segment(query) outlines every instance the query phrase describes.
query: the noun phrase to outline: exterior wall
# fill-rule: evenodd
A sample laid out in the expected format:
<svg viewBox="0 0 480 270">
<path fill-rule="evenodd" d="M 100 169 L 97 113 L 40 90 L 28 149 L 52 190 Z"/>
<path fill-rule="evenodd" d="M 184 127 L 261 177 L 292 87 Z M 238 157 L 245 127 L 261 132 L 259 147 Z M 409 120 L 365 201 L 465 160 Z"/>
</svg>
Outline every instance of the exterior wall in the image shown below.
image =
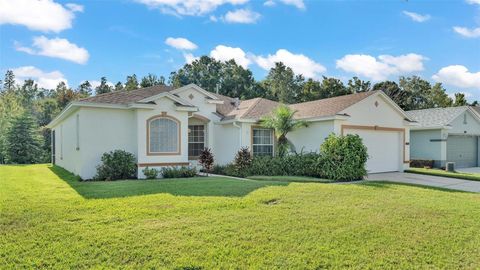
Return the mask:
<svg viewBox="0 0 480 270">
<path fill-rule="evenodd" d="M 214 132 L 216 139 L 213 143 L 213 152 L 214 156 L 215 164 L 225 165 L 233 161 L 236 153 L 241 147 L 240 138 L 240 128 L 235 126 L 231 123 L 229 124 L 214 124 Z"/>
<path fill-rule="evenodd" d="M 350 116 L 348 120 L 340 121 L 335 121 L 336 126 L 335 129 L 338 132 L 342 125 L 352 125 L 368 127 L 373 129 L 384 128 L 402 129 L 402 132 L 399 131 L 403 137 L 401 141 L 406 143 L 402 147 L 404 154 L 404 161 L 401 169 L 405 169 L 409 168 L 410 152 L 410 128 L 406 123 L 405 116 L 400 113 L 397 108 L 388 101 L 384 96 L 379 94 L 380 95 L 372 95 L 342 111 L 341 114 L 346 114 Z M 374 147 L 382 147 L 380 144 Z"/>
<path fill-rule="evenodd" d="M 134 111 L 129 110 L 113 109 L 91 108 L 80 108 L 80 148 L 81 158 L 80 163 L 82 168 L 80 176 L 84 179 L 91 179 L 96 173 L 96 166 L 100 164 L 103 153 L 119 149 L 129 152 L 137 156 L 137 148 L 135 142 L 136 139 Z"/>
<path fill-rule="evenodd" d="M 294 145 L 294 149 L 297 153 L 304 152 L 319 152 L 320 146 L 324 141 L 330 134 L 335 132 L 334 127 L 334 121 L 332 120 L 330 121 L 314 122 L 310 122 L 308 127 L 301 128 L 292 132 L 287 135 L 288 140 Z"/>
<path fill-rule="evenodd" d="M 138 174 L 138 178 L 144 178 L 142 170 L 146 167 L 154 168 L 158 169 L 165 166 L 189 165 L 188 156 L 188 112 L 182 111 L 176 111 L 174 104 L 169 98 L 162 98 L 156 101 L 157 105 L 155 109 L 137 109 L 135 115 L 135 120 L 137 127 L 136 131 L 137 133 L 136 143 L 137 141 L 138 165 L 139 163 Z M 177 119 L 180 123 L 180 131 L 179 135 L 180 145 L 180 154 L 147 154 L 147 120 L 155 116 L 159 116 L 163 115 Z"/>
<path fill-rule="evenodd" d="M 80 150 L 77 150 L 77 127 L 76 120 L 78 114 L 80 118 L 80 112 L 78 109 L 60 124 L 51 129 L 55 131 L 55 162 L 58 166 L 62 167 L 76 175 L 80 175 L 83 179 L 82 170 L 82 159 Z"/>
<path fill-rule="evenodd" d="M 444 131 L 439 129 L 435 130 L 411 130 L 410 134 L 411 136 L 411 159 L 416 160 L 414 159 L 434 160 L 434 167 L 440 167 L 445 166 L 446 156 L 446 141 Z"/>
<path fill-rule="evenodd" d="M 480 122 L 476 119 L 474 117 L 472 113 L 468 111 L 464 113 L 463 113 L 450 123 L 451 127 L 453 128 L 448 131 L 449 134 L 456 134 L 461 135 L 459 134 L 472 135 L 480 135 Z M 465 114 L 466 116 L 466 124 L 465 121 Z"/>
</svg>

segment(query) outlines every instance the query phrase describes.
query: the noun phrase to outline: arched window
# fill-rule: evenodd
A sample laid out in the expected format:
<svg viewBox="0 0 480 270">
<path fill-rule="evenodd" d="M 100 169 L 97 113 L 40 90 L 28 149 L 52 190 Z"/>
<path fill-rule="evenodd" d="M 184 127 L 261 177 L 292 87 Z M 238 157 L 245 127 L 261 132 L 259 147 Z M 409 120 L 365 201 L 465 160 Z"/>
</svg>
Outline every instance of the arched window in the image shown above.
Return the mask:
<svg viewBox="0 0 480 270">
<path fill-rule="evenodd" d="M 148 147 L 147 145 L 148 154 L 180 154 L 180 123 L 177 119 L 170 117 L 160 116 L 149 119 L 147 125 L 147 131 L 148 139 L 147 138 Z"/>
</svg>

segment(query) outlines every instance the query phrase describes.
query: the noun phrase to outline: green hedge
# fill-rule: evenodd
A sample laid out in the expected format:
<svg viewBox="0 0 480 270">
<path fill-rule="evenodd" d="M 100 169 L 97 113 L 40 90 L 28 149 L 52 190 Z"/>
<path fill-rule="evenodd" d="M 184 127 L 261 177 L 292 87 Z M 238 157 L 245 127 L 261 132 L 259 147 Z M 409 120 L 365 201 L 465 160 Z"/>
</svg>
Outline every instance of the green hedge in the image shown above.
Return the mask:
<svg viewBox="0 0 480 270">
<path fill-rule="evenodd" d="M 338 136 L 334 135 L 330 135 L 322 145 L 320 153 L 313 152 L 297 154 L 293 153 L 283 157 L 254 157 L 248 167 L 242 166 L 238 166 L 234 163 L 223 166 L 216 165 L 213 170 L 213 173 L 240 177 L 257 176 L 304 176 L 328 179 L 338 181 L 349 181 L 362 179 L 367 173 L 365 166 L 368 156 L 367 149 L 363 144 L 361 138 L 357 135 Z"/>
</svg>

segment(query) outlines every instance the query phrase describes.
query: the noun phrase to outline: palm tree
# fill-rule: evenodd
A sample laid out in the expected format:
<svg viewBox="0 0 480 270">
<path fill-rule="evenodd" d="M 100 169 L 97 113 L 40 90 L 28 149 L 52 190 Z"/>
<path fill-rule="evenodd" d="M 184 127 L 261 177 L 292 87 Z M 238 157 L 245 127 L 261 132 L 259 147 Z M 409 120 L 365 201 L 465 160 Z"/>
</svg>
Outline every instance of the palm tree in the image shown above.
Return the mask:
<svg viewBox="0 0 480 270">
<path fill-rule="evenodd" d="M 262 127 L 267 128 L 273 129 L 275 131 L 275 135 L 277 139 L 277 154 L 281 157 L 285 156 L 290 149 L 290 145 L 286 136 L 290 132 L 302 127 L 308 127 L 307 122 L 302 120 L 295 120 L 294 117 L 295 111 L 291 109 L 287 106 L 282 104 L 273 110 L 271 114 L 262 118 L 260 122 Z"/>
</svg>

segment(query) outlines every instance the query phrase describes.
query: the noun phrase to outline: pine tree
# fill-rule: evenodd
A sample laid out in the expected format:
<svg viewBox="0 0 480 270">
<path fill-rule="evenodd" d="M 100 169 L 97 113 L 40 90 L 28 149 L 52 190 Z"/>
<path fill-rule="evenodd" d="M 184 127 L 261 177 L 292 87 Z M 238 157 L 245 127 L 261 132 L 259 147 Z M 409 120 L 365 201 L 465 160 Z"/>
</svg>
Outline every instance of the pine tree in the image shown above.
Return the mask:
<svg viewBox="0 0 480 270">
<path fill-rule="evenodd" d="M 132 75 L 127 77 L 124 89 L 128 91 L 138 89 L 139 87 L 139 85 L 136 74 L 134 74 Z"/>
<path fill-rule="evenodd" d="M 3 89 L 1 90 L 9 92 L 14 91 L 16 87 L 15 80 L 15 76 L 13 72 L 14 71 L 8 70 L 7 71 L 5 75 L 5 78 L 3 82 Z"/>
<path fill-rule="evenodd" d="M 27 112 L 26 112 L 18 116 L 12 118 L 10 125 L 6 133 L 5 140 L 5 154 L 7 163 L 24 164 L 29 164 L 38 162 L 42 158 L 41 141 L 37 124 L 33 117 Z"/>
<path fill-rule="evenodd" d="M 109 85 L 108 84 L 106 77 L 101 77 L 100 85 L 95 88 L 96 92 L 96 95 L 101 94 L 112 92 L 112 87 Z"/>
</svg>

